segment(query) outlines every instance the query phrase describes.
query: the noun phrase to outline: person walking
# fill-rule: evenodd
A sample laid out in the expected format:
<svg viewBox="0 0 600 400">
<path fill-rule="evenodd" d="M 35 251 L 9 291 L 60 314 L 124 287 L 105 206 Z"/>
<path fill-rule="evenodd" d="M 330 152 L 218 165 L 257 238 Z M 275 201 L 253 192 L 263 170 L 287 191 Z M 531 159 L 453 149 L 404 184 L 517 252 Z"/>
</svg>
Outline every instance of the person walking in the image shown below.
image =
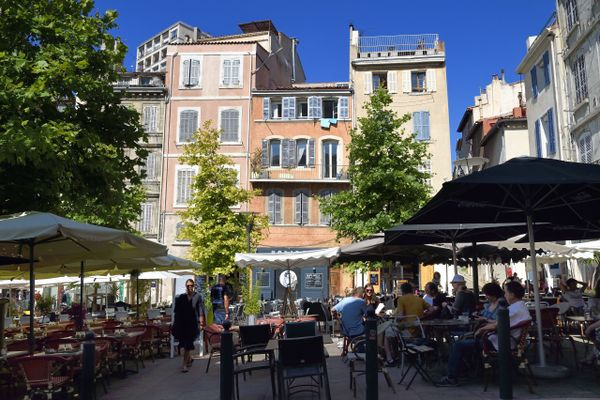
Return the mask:
<svg viewBox="0 0 600 400">
<path fill-rule="evenodd" d="M 222 325 L 225 320 L 229 319 L 229 307 L 230 301 L 232 296 L 230 287 L 226 284 L 223 276 L 219 274 L 218 283 L 211 288 L 211 300 L 213 312 L 213 322 L 217 324 Z"/>
<path fill-rule="evenodd" d="M 186 292 L 176 297 L 173 313 L 174 319 L 172 330 L 173 335 L 178 342 L 178 348 L 183 348 L 184 352 L 182 360 L 181 373 L 187 373 L 192 364 L 193 360 L 190 353 L 194 348 L 194 342 L 200 333 L 200 329 L 205 326 L 205 310 L 203 300 L 201 295 L 195 291 L 195 281 L 189 278 L 186 282 Z"/>
</svg>

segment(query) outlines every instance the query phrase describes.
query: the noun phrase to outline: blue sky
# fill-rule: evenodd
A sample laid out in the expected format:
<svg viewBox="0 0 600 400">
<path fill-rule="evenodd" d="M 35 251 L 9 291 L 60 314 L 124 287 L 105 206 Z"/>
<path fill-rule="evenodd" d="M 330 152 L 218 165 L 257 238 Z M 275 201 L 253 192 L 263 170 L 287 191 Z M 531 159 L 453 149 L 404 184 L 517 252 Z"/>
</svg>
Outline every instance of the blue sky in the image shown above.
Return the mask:
<svg viewBox="0 0 600 400">
<path fill-rule="evenodd" d="M 352 0 L 307 0 L 294 2 L 251 0 L 208 1 L 202 0 L 191 1 L 125 0 L 96 0 L 96 5 L 100 10 L 117 9 L 119 29 L 115 32 L 130 48 L 124 65 L 131 70 L 135 62 L 135 49 L 139 44 L 173 23 L 180 20 L 214 35 L 239 33 L 238 23 L 256 20 L 271 19 L 278 30 L 300 41 L 298 50 L 309 82 L 348 80 L 348 43 L 350 22 L 364 35 L 385 35 L 427 33 L 438 33 L 446 45 L 451 139 L 453 159 L 455 142 L 458 137 L 456 129 L 466 107 L 473 104 L 473 98 L 491 79 L 492 74 L 505 70 L 507 80 L 512 82 L 520 79 L 515 70 L 525 53 L 526 37 L 538 34 L 556 7 L 554 0 L 430 0 L 426 2 L 399 0 L 360 1 Z"/>
</svg>

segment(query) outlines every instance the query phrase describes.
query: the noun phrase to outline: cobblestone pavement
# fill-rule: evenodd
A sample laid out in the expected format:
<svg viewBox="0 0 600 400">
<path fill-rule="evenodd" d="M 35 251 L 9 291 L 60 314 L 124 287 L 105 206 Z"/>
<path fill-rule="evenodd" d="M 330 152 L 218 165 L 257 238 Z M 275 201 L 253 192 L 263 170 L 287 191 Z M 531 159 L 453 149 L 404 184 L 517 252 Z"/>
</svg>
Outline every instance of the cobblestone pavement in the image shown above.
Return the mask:
<svg viewBox="0 0 600 400">
<path fill-rule="evenodd" d="M 209 372 L 205 373 L 207 357 L 196 359 L 189 373 L 184 374 L 179 371 L 180 358 L 170 359 L 158 359 L 154 362 L 146 360 L 146 368 L 125 379 L 113 379 L 108 389 L 108 394 L 102 394 L 102 388 L 98 388 L 98 396 L 100 400 L 173 399 L 219 399 L 219 360 L 211 364 Z M 402 398 L 403 400 L 448 398 L 495 399 L 499 398 L 497 385 L 492 383 L 487 392 L 483 392 L 482 379 L 472 378 L 462 382 L 459 387 L 441 388 L 435 387 L 418 377 L 408 391 L 397 383 L 401 375 L 399 368 L 389 368 L 396 394 L 392 392 L 381 375 L 379 382 L 379 396 L 380 400 Z M 534 388 L 535 394 L 529 394 L 525 379 L 517 376 L 514 388 L 514 399 L 579 399 L 600 398 L 600 373 L 587 366 L 580 371 L 572 373 L 571 377 L 559 381 L 539 380 Z M 348 368 L 339 355 L 339 349 L 333 344 L 326 347 L 329 353 L 328 366 L 332 399 L 351 400 L 354 396 L 349 387 L 349 377 Z M 240 391 L 242 400 L 253 400 L 272 399 L 268 371 L 253 372 L 245 381 L 240 380 Z M 357 399 L 365 399 L 365 378 L 359 377 L 357 387 Z M 432 367 L 434 378 L 438 379 L 445 369 L 442 364 Z M 573 357 L 568 353 L 563 360 L 567 364 L 572 363 Z M 300 395 L 295 399 L 310 399 L 319 397 L 304 397 Z"/>
</svg>

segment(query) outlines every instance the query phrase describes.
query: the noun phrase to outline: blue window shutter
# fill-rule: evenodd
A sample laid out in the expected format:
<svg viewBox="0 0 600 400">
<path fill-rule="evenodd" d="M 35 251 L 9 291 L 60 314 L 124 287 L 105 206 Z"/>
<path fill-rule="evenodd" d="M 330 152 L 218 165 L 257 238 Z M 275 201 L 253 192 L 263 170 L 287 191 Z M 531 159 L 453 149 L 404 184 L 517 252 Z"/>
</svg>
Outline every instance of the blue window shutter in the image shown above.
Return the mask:
<svg viewBox="0 0 600 400">
<path fill-rule="evenodd" d="M 430 124 L 429 120 L 430 114 L 429 112 L 422 112 L 422 140 L 429 140 L 430 138 Z"/>
<path fill-rule="evenodd" d="M 308 166 L 310 167 L 314 167 L 315 163 L 315 140 L 313 139 L 309 139 L 308 142 Z"/>
<path fill-rule="evenodd" d="M 266 97 L 264 98 L 263 99 L 263 118 L 264 120 L 268 120 L 270 116 L 270 98 Z"/>
<path fill-rule="evenodd" d="M 553 114 L 553 110 L 551 109 L 553 108 L 549 109 L 547 114 L 548 122 L 548 153 L 551 154 L 555 154 L 556 152 L 556 139 L 554 129 Z"/>
<path fill-rule="evenodd" d="M 264 169 L 269 167 L 269 158 L 268 147 L 269 141 L 263 138 L 262 143 L 261 161 L 261 165 Z"/>
<path fill-rule="evenodd" d="M 538 90 L 537 73 L 535 65 L 531 70 L 530 74 L 531 76 L 532 86 L 532 90 L 533 98 L 536 98 L 538 93 Z"/>
<path fill-rule="evenodd" d="M 413 112 L 413 130 L 416 136 L 416 140 L 420 140 L 421 126 L 421 112 Z"/>
<path fill-rule="evenodd" d="M 545 52 L 543 56 L 543 66 L 544 78 L 545 84 L 546 86 L 550 84 L 550 72 L 549 57 L 549 53 Z"/>
<path fill-rule="evenodd" d="M 535 121 L 535 131 L 536 149 L 537 157 L 540 158 L 542 157 L 541 144 L 541 138 L 540 125 L 540 121 L 539 119 Z"/>
</svg>

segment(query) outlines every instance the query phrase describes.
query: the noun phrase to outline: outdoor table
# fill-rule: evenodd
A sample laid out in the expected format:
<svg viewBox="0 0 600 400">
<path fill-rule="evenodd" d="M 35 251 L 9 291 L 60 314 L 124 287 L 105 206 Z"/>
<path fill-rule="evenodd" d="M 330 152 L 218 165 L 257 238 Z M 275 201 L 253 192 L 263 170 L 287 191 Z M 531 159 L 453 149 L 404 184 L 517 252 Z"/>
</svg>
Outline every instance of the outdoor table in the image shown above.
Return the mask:
<svg viewBox="0 0 600 400">
<path fill-rule="evenodd" d="M 51 356 L 64 357 L 62 358 L 70 359 L 78 357 L 82 357 L 83 351 L 81 347 L 74 349 L 71 351 L 60 350 L 56 351 L 49 351 L 47 350 L 43 352 L 37 352 L 32 355 L 36 357 L 43 356 L 47 356 L 45 355 Z"/>
<path fill-rule="evenodd" d="M 450 345 L 453 341 L 452 337 L 451 332 L 453 328 L 457 329 L 464 330 L 471 327 L 474 321 L 469 320 L 453 319 L 431 319 L 429 320 L 420 320 L 421 324 L 427 331 L 427 329 L 431 330 L 430 334 L 426 335 L 434 339 L 440 338 L 444 339 L 445 338 L 448 345 L 448 351 Z"/>
<path fill-rule="evenodd" d="M 9 359 L 17 357 L 24 356 L 28 354 L 28 351 L 8 351 L 5 356 L 0 357 L 1 358 L 5 359 Z"/>
<path fill-rule="evenodd" d="M 583 316 L 566 316 L 567 320 L 574 322 L 578 324 L 581 337 L 583 339 L 584 343 L 588 343 L 589 345 L 589 341 L 587 338 L 585 334 L 585 330 L 590 323 L 596 322 L 599 318 L 595 318 Z"/>
</svg>

